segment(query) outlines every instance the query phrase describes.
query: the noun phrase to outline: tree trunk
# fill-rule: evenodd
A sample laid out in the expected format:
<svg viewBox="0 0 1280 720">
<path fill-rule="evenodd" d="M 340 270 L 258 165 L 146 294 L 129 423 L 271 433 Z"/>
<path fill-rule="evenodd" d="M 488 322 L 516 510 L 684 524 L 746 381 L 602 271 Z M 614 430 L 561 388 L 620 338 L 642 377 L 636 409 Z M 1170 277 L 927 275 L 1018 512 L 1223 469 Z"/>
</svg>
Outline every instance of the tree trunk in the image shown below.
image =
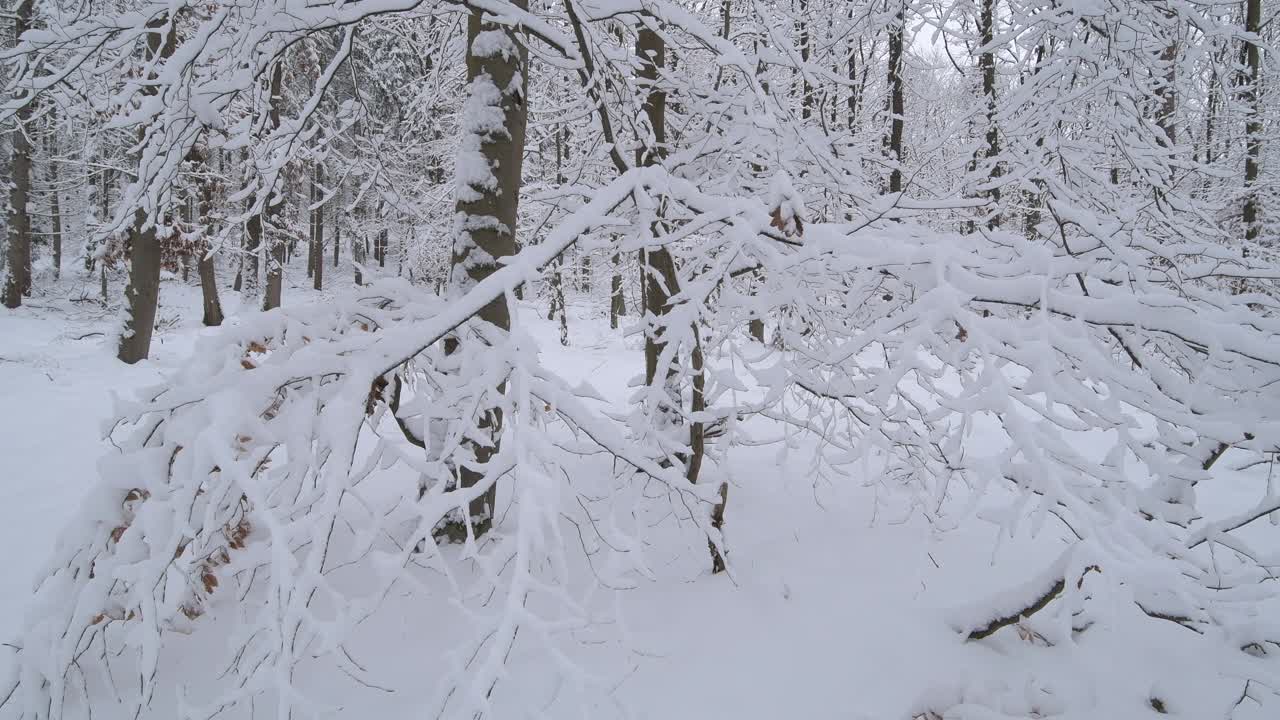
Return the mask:
<svg viewBox="0 0 1280 720">
<path fill-rule="evenodd" d="M 337 268 L 339 264 L 339 256 L 341 244 L 341 225 L 339 220 L 335 218 L 334 229 L 334 239 L 333 262 L 333 267 Z"/>
<path fill-rule="evenodd" d="M 649 123 L 654 146 L 637 148 L 637 164 L 641 166 L 657 165 L 666 154 L 666 94 L 657 83 L 660 69 L 665 65 L 665 42 L 661 36 L 642 25 L 638 30 L 635 52 L 641 66 L 637 72 L 640 87 L 647 90 L 643 108 Z M 639 258 L 642 281 L 642 312 L 656 319 L 667 313 L 669 298 L 680 289 L 672 257 L 666 248 L 641 249 Z M 658 377 L 658 360 L 666 343 L 652 326 L 645 330 L 645 349 L 646 384 L 653 385 Z M 675 373 L 671 368 L 665 374 L 669 377 Z M 647 317 L 646 324 L 653 325 Z"/>
<path fill-rule="evenodd" d="M 318 206 L 311 211 L 312 219 L 312 238 L 315 258 L 312 277 L 314 290 L 319 291 L 323 289 L 323 279 L 325 254 L 324 227 L 324 211 L 323 206 Z M 312 182 L 312 192 L 313 204 L 319 203 L 323 198 L 324 168 L 319 162 L 313 167 Z"/>
<path fill-rule="evenodd" d="M 1171 25 L 1170 38 L 1168 43 L 1161 52 L 1160 62 L 1165 74 L 1156 90 L 1157 98 L 1161 101 L 1157 116 L 1157 124 L 1164 133 L 1168 148 L 1172 149 L 1176 143 L 1177 130 L 1176 121 L 1176 65 L 1179 49 L 1178 40 L 1179 30 L 1177 17 L 1171 10 L 1164 13 Z"/>
<path fill-rule="evenodd" d="M 566 306 L 563 284 L 563 274 L 561 270 L 562 262 L 560 258 L 556 258 L 553 263 L 555 269 L 550 278 L 550 293 L 547 319 L 552 322 L 558 318 L 559 322 L 561 345 L 568 347 L 569 341 Z"/>
<path fill-rule="evenodd" d="M 644 354 L 646 385 L 662 384 L 672 406 L 663 414 L 678 423 L 680 416 L 675 412 L 682 400 L 679 388 L 674 386 L 679 374 L 674 367 L 659 368 L 658 363 L 667 343 L 657 327 L 658 320 L 670 311 L 669 300 L 681 290 L 673 256 L 665 247 L 641 249 L 640 264 L 642 276 L 642 311 L 646 325 Z M 639 26 L 635 51 L 639 63 L 637 77 L 639 86 L 647 91 L 643 105 L 654 145 L 637 148 L 637 165 L 651 166 L 659 163 L 666 153 L 666 95 L 658 83 L 659 73 L 665 62 L 665 42 L 661 36 L 646 26 Z M 702 423 L 695 421 L 689 427 L 690 456 L 683 459 L 689 482 L 697 482 L 705 450 L 705 431 Z M 705 409 L 703 369 L 698 327 L 692 327 L 694 342 L 690 355 L 694 373 L 692 407 L 695 412 Z M 713 543 L 710 547 L 714 572 L 724 569 L 723 559 Z M 659 220 L 651 230 L 656 233 L 661 226 Z"/>
<path fill-rule="evenodd" d="M 1259 42 L 1247 42 L 1245 56 L 1248 75 L 1246 81 L 1244 97 L 1248 114 L 1246 125 L 1246 151 L 1244 176 L 1245 194 L 1242 215 L 1246 240 L 1254 241 L 1259 237 L 1261 229 L 1258 217 L 1258 202 L 1256 184 L 1259 175 L 1263 125 L 1263 110 L 1260 91 L 1261 79 L 1261 58 Z M 1262 0 L 1247 0 L 1245 27 L 1246 32 L 1257 35 L 1261 28 Z"/>
<path fill-rule="evenodd" d="M 798 40 L 799 49 L 802 62 L 807 65 L 811 56 L 810 37 L 807 13 L 808 9 L 808 0 L 799 0 L 798 7 L 799 18 L 797 22 Z M 801 76 L 801 119 L 806 120 L 811 119 L 813 107 L 813 89 L 809 81 L 808 81 L 807 67 L 802 69 Z"/>
<path fill-rule="evenodd" d="M 50 111 L 49 158 L 50 206 L 51 217 L 53 274 L 55 279 L 60 279 L 61 271 L 63 247 L 63 233 L 59 184 L 60 176 L 57 155 L 58 150 L 56 112 L 56 108 Z"/>
<path fill-rule="evenodd" d="M 515 236 L 527 120 L 527 49 L 521 45 L 514 29 L 486 22 L 480 10 L 469 16 L 466 65 L 468 86 L 467 109 L 471 118 L 501 113 L 502 123 L 493 125 L 481 123 L 465 128 L 461 142 L 462 152 L 477 153 L 485 160 L 492 177 L 460 188 L 455 209 L 462 222 L 454 240 L 450 286 L 453 294 L 461 294 L 499 269 L 499 259 L 514 254 L 518 243 Z M 469 503 L 467 522 L 477 537 L 491 529 L 496 501 L 496 483 L 483 494 Z M 491 434 L 491 445 L 471 444 L 477 466 L 482 468 L 498 450 L 501 414 L 490 408 L 478 422 L 481 431 Z M 482 307 L 477 317 L 505 331 L 511 328 L 511 315 L 504 295 Z M 468 464 L 456 468 L 460 487 L 471 487 L 483 479 L 483 473 Z M 466 526 L 451 524 L 443 533 L 456 541 L 466 536 Z M 512 0 L 515 5 L 526 10 L 528 0 Z M 457 349 L 456 339 L 446 344 L 446 351 Z M 478 44 L 482 32 L 489 41 Z"/>
<path fill-rule="evenodd" d="M 1000 192 L 999 188 L 994 186 L 994 181 L 1000 177 L 1002 172 L 998 161 L 999 151 L 999 133 L 996 121 L 996 110 L 997 98 L 995 53 L 991 45 L 994 39 L 994 28 L 997 0 L 984 0 L 979 20 L 982 43 L 986 51 L 981 54 L 980 59 L 983 81 L 983 94 L 986 101 L 987 140 L 986 157 L 988 161 L 989 178 L 993 185 L 988 194 L 994 206 L 992 213 L 988 221 L 988 227 L 994 229 L 1000 226 L 1001 218 L 999 210 Z"/>
<path fill-rule="evenodd" d="M 847 114 L 847 128 L 852 133 L 857 129 L 858 103 L 860 89 L 856 85 L 858 67 L 856 51 L 851 37 L 848 46 L 847 69 L 847 77 L 850 84 L 846 100 Z M 848 19 L 852 29 L 854 8 L 852 2 L 848 9 Z M 859 50 L 862 41 L 858 37 Z"/>
<path fill-rule="evenodd" d="M 547 318 L 550 322 L 559 318 L 561 343 L 564 347 L 568 345 L 567 309 L 564 291 L 563 268 L 563 262 L 561 257 L 557 257 L 552 264 L 553 270 L 550 277 L 550 286 L 549 309 Z M 563 165 L 567 152 L 566 144 L 567 138 L 563 127 L 558 127 L 554 133 L 555 143 L 555 154 L 556 184 L 558 188 L 563 188 L 567 181 L 563 171 Z"/>
<path fill-rule="evenodd" d="M 128 232 L 128 241 L 130 253 L 130 274 L 125 296 L 128 310 L 124 331 L 120 338 L 117 357 L 123 362 L 132 364 L 148 357 L 157 312 L 162 252 L 158 241 L 156 223 L 149 220 L 147 209 L 139 207 L 135 212 L 133 223 Z M 173 26 L 164 37 L 158 32 L 168 21 L 167 15 L 161 15 L 147 25 L 152 31 L 148 36 L 146 53 L 147 59 L 168 58 L 175 50 L 176 40 Z M 142 93 L 153 96 L 157 92 L 153 86 L 144 86 Z M 161 209 L 155 208 L 157 215 Z"/>
<path fill-rule="evenodd" d="M 618 329 L 620 322 L 620 318 L 626 314 L 625 298 L 623 290 L 623 280 L 621 270 L 621 256 L 615 253 L 612 258 L 611 296 L 610 309 L 610 329 Z"/>
<path fill-rule="evenodd" d="M 889 98 L 888 109 L 890 116 L 890 127 L 886 142 L 891 169 L 888 188 L 889 193 L 898 193 L 902 191 L 902 178 L 901 165 L 903 156 L 904 108 L 904 83 L 902 75 L 905 16 L 905 0 L 899 0 L 900 5 L 889 29 L 888 44 L 888 67 L 887 82 L 889 89 Z"/>
<path fill-rule="evenodd" d="M 146 210 L 140 209 L 135 212 L 134 222 L 129 232 L 130 270 L 129 281 L 125 291 L 125 298 L 129 309 L 124 331 L 119 342 L 118 359 L 130 365 L 148 357 L 157 312 L 161 263 L 161 251 L 154 222 L 149 224 Z"/>
<path fill-rule="evenodd" d="M 315 179 L 315 168 L 313 164 L 309 186 L 307 215 L 308 219 L 308 241 L 307 274 L 308 279 L 314 278 L 315 270 L 318 260 L 322 263 L 322 259 L 318 254 L 315 232 L 316 214 L 313 207 L 316 203 L 317 187 Z"/>
<path fill-rule="evenodd" d="M 287 247 L 279 219 L 283 203 L 276 200 L 277 186 L 281 183 L 279 173 L 276 179 L 266 190 L 266 195 L 263 208 L 258 217 L 259 242 L 267 241 L 268 245 L 266 284 L 262 308 L 265 312 L 280 306 L 282 299 L 283 270 L 287 260 Z M 281 89 L 283 70 L 283 62 L 276 62 L 270 83 L 269 116 L 268 128 L 273 131 L 280 126 Z"/>
<path fill-rule="evenodd" d="M 354 283 L 358 287 L 363 285 L 363 265 L 365 258 L 366 243 L 362 232 L 352 229 L 351 250 Z M 359 215 L 357 215 L 357 222 L 359 222 Z"/>
<path fill-rule="evenodd" d="M 8 242 L 6 275 L 3 290 L 3 304 L 10 309 L 21 306 L 23 296 L 31 293 L 31 221 L 29 211 L 31 184 L 31 146 L 25 130 L 32 116 L 32 109 L 29 104 L 18 111 L 15 116 L 15 128 L 10 135 L 11 154 L 8 220 Z M 30 28 L 33 10 L 33 0 L 20 0 L 15 9 L 14 15 L 15 39 Z"/>
<path fill-rule="evenodd" d="M 205 326 L 220 326 L 224 319 L 217 288 L 215 262 L 208 239 L 211 232 L 214 204 L 214 184 L 209 174 L 211 170 L 208 161 L 207 150 L 201 150 L 199 156 L 199 173 L 196 179 L 199 192 L 199 202 L 197 216 L 201 237 L 197 248 L 198 256 L 197 268 L 202 290 L 202 321 Z"/>
<path fill-rule="evenodd" d="M 202 242 L 198 263 L 198 274 L 201 281 L 203 314 L 202 321 L 205 326 L 219 326 L 224 319 L 217 288 L 216 282 L 215 261 L 206 240 Z"/>
</svg>

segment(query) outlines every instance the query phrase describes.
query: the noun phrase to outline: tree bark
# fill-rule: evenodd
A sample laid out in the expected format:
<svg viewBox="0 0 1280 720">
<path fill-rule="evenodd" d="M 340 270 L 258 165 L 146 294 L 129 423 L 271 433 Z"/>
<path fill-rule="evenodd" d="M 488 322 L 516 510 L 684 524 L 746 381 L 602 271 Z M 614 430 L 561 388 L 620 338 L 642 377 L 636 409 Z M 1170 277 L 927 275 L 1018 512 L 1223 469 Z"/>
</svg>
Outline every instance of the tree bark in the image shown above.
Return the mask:
<svg viewBox="0 0 1280 720">
<path fill-rule="evenodd" d="M 657 165 L 666 156 L 666 94 L 657 83 L 660 68 L 665 65 L 665 43 L 661 36 L 649 28 L 642 26 L 638 30 L 635 50 L 640 66 L 637 75 L 640 87 L 647 91 L 643 106 L 654 145 L 637 149 L 637 164 L 643 166 Z M 679 283 L 672 257 L 666 248 L 640 250 L 640 268 L 642 276 L 642 312 L 656 319 L 667 313 L 670 297 L 679 291 Z M 645 355 L 646 383 L 652 385 L 657 379 L 659 358 L 666 344 L 654 328 L 649 326 L 645 333 Z M 668 369 L 666 376 L 674 375 L 674 370 Z M 646 323 L 652 325 L 652 321 L 646 317 Z"/>
<path fill-rule="evenodd" d="M 1177 130 L 1176 119 L 1177 102 L 1176 93 L 1176 63 L 1179 49 L 1178 40 L 1179 29 L 1177 16 L 1171 10 L 1164 13 L 1171 25 L 1170 38 L 1168 43 L 1161 52 L 1160 61 L 1164 74 L 1156 91 L 1160 104 L 1157 117 L 1157 124 L 1164 133 L 1168 148 L 1172 149 L 1176 143 Z"/>
<path fill-rule="evenodd" d="M 124 331 L 121 337 L 118 350 L 118 359 L 130 365 L 148 357 L 157 312 L 161 263 L 161 253 L 155 223 L 149 223 L 146 210 L 140 209 L 135 212 L 134 222 L 129 232 L 130 266 L 129 282 L 125 291 L 126 302 L 129 309 Z"/>
<path fill-rule="evenodd" d="M 202 323 L 206 326 L 220 326 L 224 318 L 218 294 L 214 258 L 210 251 L 207 240 L 203 240 L 197 265 L 202 291 L 202 304 L 203 312 Z"/>
<path fill-rule="evenodd" d="M 987 142 L 986 155 L 988 163 L 989 178 L 993 183 L 988 195 L 993 204 L 994 209 L 988 221 L 988 228 L 995 229 L 1001 225 L 1001 216 L 999 210 L 1000 190 L 993 182 L 1001 176 L 1002 172 L 998 161 L 1000 149 L 999 142 L 999 131 L 996 121 L 996 112 L 997 98 L 995 53 L 991 45 L 994 39 L 994 28 L 997 0 L 984 0 L 979 20 L 982 41 L 985 51 L 980 56 L 980 64 L 983 80 L 983 94 L 986 101 Z"/>
<path fill-rule="evenodd" d="M 280 306 L 282 299 L 283 270 L 287 260 L 287 245 L 280 226 L 279 218 L 283 203 L 276 200 L 277 188 L 282 182 L 278 173 L 274 182 L 267 188 L 263 209 L 256 219 L 259 233 L 259 242 L 267 241 L 268 245 L 266 283 L 262 309 L 269 310 Z M 280 125 L 281 88 L 283 71 L 283 62 L 277 61 L 271 77 L 268 116 L 268 128 L 274 132 Z"/>
<path fill-rule="evenodd" d="M 682 402 L 680 390 L 675 385 L 679 375 L 675 367 L 659 368 L 658 363 L 667 343 L 657 326 L 660 319 L 670 311 L 669 300 L 681 290 L 674 259 L 666 247 L 642 249 L 640 255 L 642 308 L 645 324 L 645 374 L 647 386 L 662 385 L 672 406 L 664 414 L 675 422 L 680 422 L 677 410 Z M 654 144 L 637 148 L 637 164 L 645 167 L 659 164 L 666 154 L 666 94 L 658 83 L 659 71 L 665 60 L 665 43 L 662 36 L 645 26 L 638 27 L 635 52 L 640 64 L 637 73 L 638 85 L 646 91 L 643 107 Z M 705 433 L 702 421 L 694 421 L 689 424 L 690 455 L 681 459 L 685 464 L 686 476 L 692 484 L 697 481 L 705 451 Z M 691 350 L 691 363 L 693 367 L 692 412 L 705 410 L 705 379 L 697 325 L 692 328 L 694 346 Z M 709 545 L 714 573 L 724 569 L 724 561 L 713 543 Z M 655 233 L 662 227 L 659 219 L 651 230 Z M 722 523 L 723 507 L 718 511 Z"/>
<path fill-rule="evenodd" d="M 611 296 L 610 309 L 610 329 L 618 329 L 620 322 L 620 318 L 626 314 L 626 307 L 621 270 L 621 256 L 615 253 L 612 258 Z"/>
<path fill-rule="evenodd" d="M 157 237 L 156 223 L 149 217 L 146 209 L 141 207 L 135 211 L 133 223 L 128 232 L 128 241 L 130 253 L 130 274 L 125 296 L 128 309 L 125 327 L 119 342 L 117 358 L 123 362 L 132 364 L 148 357 L 158 304 L 162 252 Z M 172 24 L 164 37 L 159 31 L 168 23 L 168 15 L 162 15 L 147 25 L 151 31 L 148 36 L 146 54 L 148 60 L 168 58 L 176 48 L 176 38 Z M 144 86 L 142 93 L 153 96 L 157 92 L 153 86 Z"/>
<path fill-rule="evenodd" d="M 857 54 L 855 50 L 852 37 L 850 38 L 848 47 L 847 68 L 847 76 L 850 86 L 846 100 L 847 120 L 847 128 L 852 133 L 857 129 L 858 104 L 860 89 L 856 85 L 858 74 Z M 848 18 L 851 28 L 853 19 L 854 8 L 852 2 L 848 9 Z M 859 50 L 862 41 L 858 37 Z"/>
<path fill-rule="evenodd" d="M 323 263 L 322 256 L 318 253 L 315 232 L 316 214 L 313 207 L 317 200 L 317 186 L 315 178 L 315 168 L 313 164 L 311 172 L 309 185 L 307 214 L 308 220 L 308 242 L 307 277 L 313 280 L 317 263 Z"/>
<path fill-rule="evenodd" d="M 358 287 L 363 285 L 363 266 L 366 256 L 366 241 L 362 231 L 352 228 L 351 231 L 351 252 L 354 284 Z M 357 224 L 362 226 L 361 219 L 361 214 L 357 211 Z"/>
<path fill-rule="evenodd" d="M 60 279 L 63 249 L 63 233 L 59 184 L 60 178 L 57 155 L 58 151 L 57 132 L 57 117 L 56 108 L 50 111 L 50 126 L 51 130 L 48 137 L 49 161 L 50 205 L 51 216 L 53 273 L 55 280 Z"/>
<path fill-rule="evenodd" d="M 31 145 L 27 133 L 27 127 L 32 115 L 32 109 L 29 103 L 15 114 L 15 128 L 11 133 L 10 178 L 8 220 L 8 241 L 6 275 L 3 290 L 3 304 L 10 309 L 21 306 L 23 296 L 31 294 L 31 220 L 29 212 L 31 185 Z M 15 40 L 32 27 L 33 0 L 21 0 L 17 5 L 13 16 L 15 32 Z"/>
<path fill-rule="evenodd" d="M 1261 58 L 1259 42 L 1246 42 L 1245 55 L 1245 65 L 1249 76 L 1246 81 L 1244 97 L 1248 113 L 1246 125 L 1246 149 L 1244 179 L 1245 193 L 1242 215 L 1246 240 L 1253 241 L 1259 237 L 1261 229 L 1258 217 L 1258 200 L 1255 186 L 1259 175 L 1262 144 L 1263 114 L 1260 89 L 1261 81 Z M 1246 32 L 1257 35 L 1261 28 L 1262 0 L 1247 0 L 1245 27 Z"/>
<path fill-rule="evenodd" d="M 503 120 L 500 126 L 491 127 L 481 123 L 464 129 L 460 153 L 468 153 L 468 160 L 483 159 L 493 182 L 468 183 L 459 189 L 456 212 L 461 221 L 453 245 L 450 292 L 456 294 L 466 291 L 498 270 L 500 259 L 514 254 L 517 246 L 516 231 L 527 120 L 527 51 L 512 28 L 485 22 L 483 12 L 476 11 L 469 16 L 467 54 L 468 105 L 500 110 Z M 496 502 L 496 483 L 469 504 L 467 522 L 476 536 L 484 535 L 492 526 Z M 483 467 L 498 451 L 502 416 L 496 409 L 490 409 L 478 420 L 478 427 L 492 437 L 490 445 L 470 445 L 478 466 Z M 477 317 L 507 332 L 511 327 L 511 315 L 504 296 L 500 296 L 481 309 Z M 464 464 L 456 469 L 460 487 L 470 487 L 483 480 L 483 472 Z M 443 531 L 451 540 L 466 538 L 466 527 L 453 523 Z M 483 32 L 486 38 L 502 37 L 499 41 L 477 42 Z M 516 6 L 527 10 L 527 0 L 512 0 Z M 456 351 L 457 340 L 446 343 L 446 351 Z"/>
<path fill-rule="evenodd" d="M 798 5 L 799 18 L 797 24 L 799 50 L 802 62 L 807 65 L 811 56 L 810 38 L 808 18 L 808 0 L 799 0 Z M 806 120 L 811 119 L 813 108 L 813 88 L 808 80 L 807 67 L 802 69 L 801 76 L 801 119 Z"/>
<path fill-rule="evenodd" d="M 197 156 L 199 172 L 196 180 L 199 193 L 197 219 L 200 229 L 200 242 L 197 248 L 198 256 L 197 268 L 202 290 L 202 321 L 205 326 L 220 326 L 224 319 L 217 288 L 215 262 L 208 239 L 213 223 L 214 199 L 215 189 L 210 173 L 207 150 L 199 149 Z"/>
<path fill-rule="evenodd" d="M 312 238 L 315 258 L 312 277 L 314 290 L 319 291 L 323 289 L 323 279 L 325 254 L 324 225 L 324 206 L 318 206 L 311 211 L 312 219 Z M 323 198 L 324 167 L 318 161 L 313 168 L 312 181 L 312 199 L 313 204 L 319 203 Z"/>
<path fill-rule="evenodd" d="M 905 18 L 905 0 L 893 0 L 899 3 L 898 10 L 889 29 L 888 43 L 887 82 L 889 89 L 888 111 L 890 115 L 890 125 L 886 143 L 891 169 L 888 188 L 889 193 L 902 192 L 902 178 L 901 165 L 903 157 L 904 107 L 904 82 L 902 77 Z"/>
<path fill-rule="evenodd" d="M 553 321 L 559 318 L 561 345 L 568 346 L 568 338 L 567 311 L 564 291 L 563 266 L 562 258 L 557 257 L 552 264 L 553 269 L 549 282 L 550 288 L 549 307 L 547 319 Z M 559 127 L 554 133 L 556 180 L 557 187 L 563 187 L 567 181 L 563 171 L 563 165 L 566 154 L 566 134 L 563 127 Z"/>
</svg>

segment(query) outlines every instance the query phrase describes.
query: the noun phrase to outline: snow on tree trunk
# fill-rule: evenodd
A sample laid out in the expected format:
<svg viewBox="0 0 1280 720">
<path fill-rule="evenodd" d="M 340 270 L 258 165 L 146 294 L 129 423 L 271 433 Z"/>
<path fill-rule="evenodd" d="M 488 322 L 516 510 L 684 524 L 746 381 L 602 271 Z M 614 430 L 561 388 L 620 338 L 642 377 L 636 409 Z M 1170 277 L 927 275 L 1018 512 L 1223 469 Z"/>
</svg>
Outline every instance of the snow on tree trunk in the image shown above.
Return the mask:
<svg viewBox="0 0 1280 720">
<path fill-rule="evenodd" d="M 890 169 L 888 193 L 898 193 L 902 191 L 902 171 L 905 116 L 905 95 L 904 64 L 903 60 L 906 6 L 905 0 L 892 0 L 897 6 L 888 31 L 887 82 L 889 93 L 887 100 L 887 109 L 889 116 L 889 126 L 885 141 Z"/>
<path fill-rule="evenodd" d="M 311 184 L 311 190 L 312 204 L 316 206 L 310 209 L 312 234 L 312 252 L 314 256 L 312 268 L 313 290 L 322 291 L 325 260 L 324 219 L 324 206 L 319 204 L 323 199 L 324 165 L 317 160 L 313 169 Z"/>
<path fill-rule="evenodd" d="M 1245 157 L 1244 186 L 1245 197 L 1242 214 L 1247 241 L 1255 241 L 1261 233 L 1261 225 L 1259 221 L 1257 181 L 1259 176 L 1260 161 L 1262 150 L 1264 109 L 1261 102 L 1262 94 L 1262 65 L 1260 42 L 1246 40 L 1245 59 L 1246 74 L 1244 95 L 1247 117 L 1245 133 L 1246 153 Z M 1262 0 L 1247 0 L 1245 24 L 1245 31 L 1255 36 L 1261 31 Z"/>
<path fill-rule="evenodd" d="M 280 306 L 282 299 L 283 273 L 287 258 L 287 245 L 281 225 L 281 217 L 283 206 L 283 190 L 280 170 L 276 170 L 269 175 L 271 180 L 264 189 L 263 207 L 250 222 L 254 223 L 258 233 L 257 244 L 266 243 L 266 249 L 261 255 L 267 263 L 265 292 L 263 296 L 262 310 L 270 310 Z M 279 129 L 280 121 L 281 88 L 284 63 L 280 61 L 276 63 L 271 76 L 269 92 L 268 131 Z"/>
<path fill-rule="evenodd" d="M 27 133 L 33 110 L 29 103 L 17 112 L 15 119 L 17 129 L 10 133 L 10 178 L 8 198 L 8 243 L 2 303 L 10 309 L 21 306 L 23 296 L 31 294 L 31 220 L 30 216 L 31 174 L 31 145 Z M 15 39 L 31 28 L 34 0 L 19 0 L 13 15 Z"/>
<path fill-rule="evenodd" d="M 475 11 L 468 17 L 467 94 L 462 113 L 462 127 L 456 166 L 456 206 L 449 297 L 457 297 L 496 272 L 499 259 L 514 254 L 526 125 L 527 53 L 511 28 L 485 21 L 483 12 Z M 483 466 L 499 451 L 498 434 L 503 419 L 497 409 L 482 407 L 476 420 L 479 430 L 492 438 L 492 442 L 471 444 L 476 464 L 463 463 L 455 467 L 460 488 L 472 487 L 484 477 Z M 468 518 L 450 524 L 445 533 L 460 540 L 472 532 L 478 537 L 491 528 L 496 501 L 496 484 L 468 504 Z M 506 331 L 511 329 L 511 317 L 505 296 L 493 300 L 477 313 L 480 319 Z M 459 341 L 455 337 L 446 347 L 455 352 Z"/>
<path fill-rule="evenodd" d="M 50 110 L 48 124 L 50 129 L 46 138 L 48 155 L 49 193 L 53 273 L 55 280 L 61 277 L 63 245 L 63 224 L 58 151 L 59 153 L 57 113 L 56 108 Z"/>
<path fill-rule="evenodd" d="M 127 237 L 130 259 L 129 281 L 125 289 L 126 313 L 124 327 L 119 339 L 117 357 L 123 362 L 132 364 L 148 358 L 158 306 L 162 250 L 158 237 L 157 224 L 162 219 L 158 208 L 151 208 L 151 212 L 144 206 L 136 210 Z M 146 56 L 149 61 L 162 61 L 172 54 L 176 46 L 176 35 L 168 14 L 162 14 L 148 23 Z M 154 96 L 157 92 L 155 88 L 148 86 L 142 89 L 143 95 Z M 139 158 L 139 164 L 146 158 Z"/>
</svg>

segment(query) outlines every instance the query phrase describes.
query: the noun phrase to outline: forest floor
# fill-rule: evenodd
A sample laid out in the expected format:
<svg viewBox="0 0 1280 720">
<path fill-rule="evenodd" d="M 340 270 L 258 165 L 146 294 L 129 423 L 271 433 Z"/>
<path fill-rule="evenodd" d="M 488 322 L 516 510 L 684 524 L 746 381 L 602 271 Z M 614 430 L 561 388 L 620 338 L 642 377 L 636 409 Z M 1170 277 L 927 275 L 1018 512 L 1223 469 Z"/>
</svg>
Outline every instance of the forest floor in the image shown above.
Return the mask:
<svg viewBox="0 0 1280 720">
<path fill-rule="evenodd" d="M 1168 622 L 1092 629 L 1066 645 L 1048 647 L 1011 627 L 982 642 L 967 642 L 945 622 L 949 609 L 998 594 L 1037 572 L 1063 542 L 1054 531 L 997 542 L 994 527 L 975 521 L 945 533 L 916 516 L 902 522 L 876 513 L 875 491 L 854 480 L 836 482 L 812 478 L 803 451 L 737 448 L 722 473 L 731 485 L 726 531 L 732 574 L 709 575 L 704 548 L 652 548 L 656 579 L 619 594 L 614 621 L 621 627 L 604 646 L 585 642 L 569 655 L 587 666 L 599 684 L 578 703 L 561 691 L 545 657 L 532 650 L 514 653 L 495 699 L 494 717 L 678 718 L 828 718 L 897 719 L 952 707 L 946 718 L 1154 718 L 1153 696 L 1166 713 L 1177 718 L 1261 718 L 1249 701 L 1236 706 L 1244 680 L 1206 639 Z M 111 414 L 113 393 L 127 396 L 183 362 L 198 335 L 218 331 L 199 327 L 199 287 L 170 279 L 163 286 L 160 327 L 150 360 L 131 367 L 117 362 L 102 333 L 114 316 L 96 302 L 96 287 L 67 279 L 17 312 L 0 311 L 0 547 L 6 548 L 0 582 L 0 640 L 16 636 L 37 572 L 96 472 L 97 460 L 113 449 L 101 439 L 102 424 Z M 362 659 L 387 679 L 390 694 L 355 685 L 330 692 L 336 718 L 419 718 L 444 655 L 432 648 L 453 634 L 429 609 L 444 602 L 391 598 L 363 648 Z M 519 311 L 550 367 L 571 381 L 587 379 L 615 404 L 625 402 L 628 381 L 643 368 L 636 340 L 609 330 L 604 311 L 583 301 L 571 308 L 571 347 L 560 347 L 557 329 L 531 304 Z M 287 303 L 322 300 L 309 289 L 287 288 Z M 223 291 L 230 322 L 235 322 L 237 294 Z M 173 717 L 171 708 L 156 707 L 154 717 Z"/>
</svg>

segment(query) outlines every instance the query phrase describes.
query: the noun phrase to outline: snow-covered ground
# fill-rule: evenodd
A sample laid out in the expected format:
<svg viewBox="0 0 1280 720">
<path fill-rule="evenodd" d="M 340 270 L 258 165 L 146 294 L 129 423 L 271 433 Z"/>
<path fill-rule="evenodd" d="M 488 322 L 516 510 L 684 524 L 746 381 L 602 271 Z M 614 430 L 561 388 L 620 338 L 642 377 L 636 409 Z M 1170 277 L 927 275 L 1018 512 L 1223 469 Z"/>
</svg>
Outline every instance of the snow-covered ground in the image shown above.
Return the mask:
<svg viewBox="0 0 1280 720">
<path fill-rule="evenodd" d="M 656 578 L 608 599 L 608 626 L 574 634 L 568 657 L 588 672 L 589 689 L 576 693 L 535 645 L 517 646 L 493 697 L 495 718 L 868 718 L 975 718 L 1142 718 L 1164 713 L 1183 718 L 1262 718 L 1255 702 L 1236 703 L 1248 677 L 1275 676 L 1274 660 L 1222 655 L 1219 643 L 1169 623 L 1140 623 L 1095 627 L 1051 648 L 1030 632 L 1009 628 L 986 640 L 967 643 L 947 622 L 954 610 L 1022 584 L 1049 563 L 1063 543 L 1055 531 L 997 541 L 994 529 L 977 522 L 943 533 L 917 517 L 902 523 L 876 513 L 874 492 L 857 481 L 816 481 L 808 475 L 803 447 L 783 456 L 773 447 L 736 448 L 726 473 L 731 485 L 726 530 L 732 573 L 710 576 L 703 548 L 679 541 L 649 550 Z M 153 359 L 133 367 L 117 363 L 102 331 L 112 319 L 94 300 L 94 288 L 68 280 L 16 312 L 0 312 L 0 543 L 6 559 L 0 578 L 0 637 L 16 637 L 38 570 L 96 473 L 96 462 L 113 449 L 100 438 L 115 395 L 157 382 L 186 359 L 198 335 L 218 331 L 199 327 L 199 288 L 173 279 L 165 283 Z M 373 688 L 318 670 L 313 684 L 338 718 L 422 718 L 457 645 L 464 640 L 445 594 L 407 593 L 392 595 L 350 648 L 384 689 Z M 643 369 L 635 341 L 610 330 L 600 309 L 579 304 L 571 313 L 571 347 L 561 348 L 556 327 L 542 318 L 543 308 L 526 305 L 519 310 L 549 366 L 571 381 L 588 380 L 616 405 L 625 402 L 628 381 Z M 176 681 L 192 683 L 200 647 L 217 648 L 219 638 L 197 634 L 178 641 L 164 672 Z M 173 689 L 159 693 L 150 717 L 174 718 Z M 286 291 L 287 304 L 324 300 L 296 286 Z M 235 323 L 236 294 L 224 291 L 224 302 Z M 97 714 L 113 718 L 106 699 Z"/>
</svg>

